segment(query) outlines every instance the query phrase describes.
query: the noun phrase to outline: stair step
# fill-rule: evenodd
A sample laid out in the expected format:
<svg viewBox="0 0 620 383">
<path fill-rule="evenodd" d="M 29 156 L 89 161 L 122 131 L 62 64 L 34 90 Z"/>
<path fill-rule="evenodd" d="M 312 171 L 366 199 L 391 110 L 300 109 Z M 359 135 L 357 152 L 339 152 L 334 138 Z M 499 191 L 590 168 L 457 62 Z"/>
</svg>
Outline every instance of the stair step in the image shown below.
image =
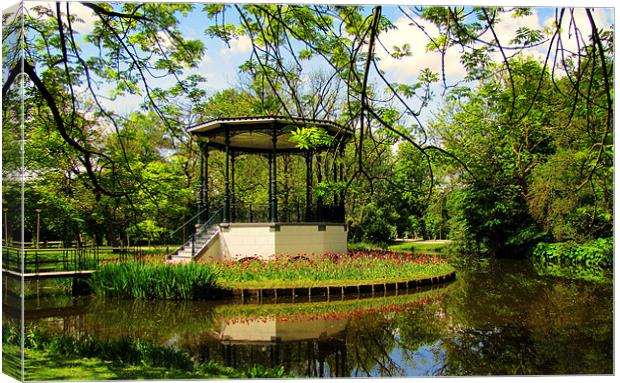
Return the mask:
<svg viewBox="0 0 620 383">
<path fill-rule="evenodd" d="M 196 254 L 192 255 L 192 247 L 195 253 L 199 251 L 216 236 L 219 232 L 219 228 L 216 226 L 205 229 L 204 231 L 202 227 L 199 228 L 194 240 L 193 247 L 191 240 L 182 245 L 177 251 L 176 254 L 169 255 L 169 262 L 174 263 L 184 263 L 188 262 L 192 260 Z"/>
</svg>

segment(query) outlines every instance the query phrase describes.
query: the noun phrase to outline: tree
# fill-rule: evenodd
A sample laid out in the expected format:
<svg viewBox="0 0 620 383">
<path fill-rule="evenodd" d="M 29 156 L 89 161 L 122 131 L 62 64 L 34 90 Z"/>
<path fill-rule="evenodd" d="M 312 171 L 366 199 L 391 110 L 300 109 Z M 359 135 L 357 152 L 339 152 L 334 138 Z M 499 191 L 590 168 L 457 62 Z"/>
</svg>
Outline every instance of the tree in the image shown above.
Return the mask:
<svg viewBox="0 0 620 383">
<path fill-rule="evenodd" d="M 447 148 L 457 154 L 469 167 L 471 174 L 462 173 L 458 176 L 464 186 L 458 193 L 452 208 L 459 222 L 455 223 L 465 244 L 479 246 L 490 252 L 512 254 L 527 253 L 533 242 L 552 235 L 557 239 L 566 239 L 568 232 L 577 240 L 599 235 L 609 235 L 610 226 L 605 226 L 611 216 L 604 199 L 607 182 L 603 164 L 592 187 L 586 191 L 578 185 L 591 176 L 585 171 L 591 163 L 584 160 L 605 134 L 604 120 L 592 121 L 590 136 L 576 118 L 567 127 L 565 121 L 567 100 L 554 86 L 550 75 L 532 58 L 511 59 L 512 83 L 518 93 L 524 95 L 522 100 L 513 104 L 509 96 L 512 91 L 504 77 L 490 78 L 482 82 L 479 88 L 472 91 L 461 89 L 455 90 L 449 104 L 435 127 Z M 510 112 L 524 116 L 516 123 L 507 123 Z M 533 79 L 544 78 L 537 83 Z"/>
<path fill-rule="evenodd" d="M 97 16 L 93 30 L 82 39 L 97 49 L 88 55 L 77 42 L 77 33 L 74 28 L 80 21 L 71 11 L 71 4 L 57 2 L 54 11 L 42 5 L 26 8 L 24 16 L 25 30 L 23 50 L 3 85 L 3 98 L 22 69 L 28 80 L 26 87 L 39 106 L 47 109 L 56 129 L 66 143 L 78 152 L 78 158 L 94 188 L 98 193 L 111 196 L 127 195 L 117 177 L 112 177 L 109 183 L 102 183 L 98 176 L 97 166 L 106 166 L 114 173 L 115 168 L 109 158 L 88 136 L 88 128 L 79 117 L 86 111 L 118 129 L 120 118 L 105 107 L 102 100 L 106 96 L 96 87 L 99 81 L 111 82 L 116 85 L 111 91 L 111 99 L 127 94 L 144 95 L 146 104 L 154 109 L 174 134 L 174 127 L 155 102 L 153 81 L 162 76 L 173 76 L 182 84 L 179 77 L 184 66 L 195 66 L 203 51 L 202 43 L 196 40 L 185 40 L 178 29 L 177 14 L 189 12 L 191 5 L 138 4 L 126 2 L 119 11 L 104 3 L 81 3 Z M 78 92 L 79 87 L 87 91 Z"/>
</svg>

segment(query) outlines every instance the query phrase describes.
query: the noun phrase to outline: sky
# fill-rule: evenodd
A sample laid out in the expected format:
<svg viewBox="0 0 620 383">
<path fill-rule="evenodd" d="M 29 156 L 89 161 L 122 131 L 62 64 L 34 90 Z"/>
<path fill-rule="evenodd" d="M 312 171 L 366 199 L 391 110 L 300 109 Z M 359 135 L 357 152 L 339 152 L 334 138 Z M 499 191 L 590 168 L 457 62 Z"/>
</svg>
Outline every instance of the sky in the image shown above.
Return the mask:
<svg viewBox="0 0 620 383">
<path fill-rule="evenodd" d="M 198 73 L 206 77 L 205 91 L 209 94 L 213 94 L 219 90 L 235 86 L 239 83 L 238 67 L 250 57 L 252 46 L 249 38 L 244 36 L 231 41 L 229 46 L 220 40 L 209 38 L 205 33 L 205 29 L 214 22 L 201 13 L 202 4 L 197 3 L 196 8 L 185 17 L 180 17 L 180 28 L 186 38 L 200 39 L 205 43 L 206 51 L 197 68 L 187 69 L 186 74 Z M 388 49 L 410 43 L 412 55 L 399 60 L 392 57 L 385 49 L 377 48 L 376 54 L 380 59 L 380 66 L 389 80 L 407 83 L 413 83 L 422 69 L 429 68 L 440 73 L 441 61 L 439 53 L 426 52 L 425 47 L 427 39 L 423 32 L 411 25 L 411 21 L 395 6 L 385 5 L 383 9 L 383 15 L 389 18 L 397 27 L 378 36 L 383 45 Z M 513 38 L 516 30 L 521 27 L 541 29 L 551 24 L 555 18 L 555 7 L 534 7 L 532 15 L 520 18 L 504 18 L 497 28 L 497 34 L 500 41 L 507 43 Z M 460 62 L 459 51 L 454 47 L 447 52 L 445 63 L 445 72 L 449 84 L 463 78 L 465 71 Z M 120 114 L 127 114 L 138 109 L 144 96 L 129 95 L 119 101 L 104 101 L 111 109 Z M 76 25 L 75 29 L 83 35 L 91 30 L 95 17 L 91 10 L 78 3 L 71 3 L 71 11 L 84 20 L 83 24 Z M 598 25 L 608 27 L 613 24 L 614 14 L 611 8 L 595 9 L 594 14 Z M 432 35 L 437 35 L 436 28 L 414 15 L 410 15 Z M 575 19 L 582 25 L 588 25 L 584 9 L 575 9 Z M 543 59 L 546 53 L 547 44 L 537 49 L 531 49 L 528 54 Z M 440 100 L 436 99 L 424 115 L 425 119 L 432 118 L 432 111 L 438 108 Z M 575 38 L 565 31 L 563 38 L 566 46 L 575 45 Z M 324 65 L 313 59 L 304 70 L 312 71 Z M 174 84 L 171 77 L 169 80 L 158 80 L 158 86 L 163 87 Z M 235 21 L 235 10 L 227 10 L 227 22 Z M 53 3 L 45 2 L 27 2 L 28 6 L 43 5 L 51 7 Z M 113 86 L 103 84 L 101 91 L 105 93 Z M 86 53 L 90 53 L 89 49 L 85 44 L 84 49 Z M 495 58 L 501 60 L 499 52 Z M 436 93 L 441 92 L 438 86 Z"/>
</svg>

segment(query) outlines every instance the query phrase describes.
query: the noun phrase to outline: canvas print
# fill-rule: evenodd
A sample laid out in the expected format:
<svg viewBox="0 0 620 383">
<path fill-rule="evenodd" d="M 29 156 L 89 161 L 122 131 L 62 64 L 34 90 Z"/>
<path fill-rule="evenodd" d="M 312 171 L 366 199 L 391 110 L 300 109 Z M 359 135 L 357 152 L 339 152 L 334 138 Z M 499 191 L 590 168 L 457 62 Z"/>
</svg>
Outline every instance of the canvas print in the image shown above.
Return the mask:
<svg viewBox="0 0 620 383">
<path fill-rule="evenodd" d="M 2 373 L 19 381 L 179 379 L 450 377 L 613 374 L 614 18 L 613 8 L 387 4 L 24 1 L 2 9 Z"/>
</svg>

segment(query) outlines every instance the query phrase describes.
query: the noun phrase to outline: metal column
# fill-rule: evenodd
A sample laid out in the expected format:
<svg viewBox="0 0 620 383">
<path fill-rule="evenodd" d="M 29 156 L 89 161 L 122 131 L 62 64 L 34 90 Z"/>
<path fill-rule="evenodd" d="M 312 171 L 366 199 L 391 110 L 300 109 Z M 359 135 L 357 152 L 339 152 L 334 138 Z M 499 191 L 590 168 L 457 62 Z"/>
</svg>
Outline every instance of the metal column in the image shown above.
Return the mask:
<svg viewBox="0 0 620 383">
<path fill-rule="evenodd" d="M 230 219 L 230 186 L 229 182 L 230 152 L 230 133 L 228 127 L 226 127 L 225 136 L 225 204 L 223 213 L 223 217 L 222 221 L 225 223 L 228 223 Z"/>
<path fill-rule="evenodd" d="M 277 144 L 277 132 L 276 128 L 274 124 L 272 124 L 272 149 L 270 165 L 272 169 L 270 182 L 271 182 L 270 220 L 270 222 L 278 222 L 277 201 L 277 158 L 276 154 Z"/>
<path fill-rule="evenodd" d="M 236 153 L 232 150 L 230 154 L 231 164 L 231 216 L 233 223 L 235 220 L 235 203 L 236 205 L 235 198 L 235 163 Z"/>
<path fill-rule="evenodd" d="M 312 152 L 307 152 L 305 157 L 306 165 L 306 222 L 310 222 L 312 211 L 312 197 L 311 193 L 312 183 Z"/>
<path fill-rule="evenodd" d="M 200 187 L 198 195 L 197 208 L 197 214 L 199 214 L 197 222 L 200 224 L 202 221 L 203 216 L 199 213 L 203 210 L 205 201 L 204 198 L 205 187 L 204 170 L 205 165 L 203 149 L 203 142 L 198 142 L 199 150 L 199 164 L 200 168 L 199 173 L 199 177 Z"/>
<path fill-rule="evenodd" d="M 204 165 L 203 188 L 203 204 L 205 212 L 204 213 L 204 221 L 208 220 L 209 216 L 209 169 L 208 164 L 209 166 L 209 148 L 207 143 L 204 147 Z"/>
</svg>

